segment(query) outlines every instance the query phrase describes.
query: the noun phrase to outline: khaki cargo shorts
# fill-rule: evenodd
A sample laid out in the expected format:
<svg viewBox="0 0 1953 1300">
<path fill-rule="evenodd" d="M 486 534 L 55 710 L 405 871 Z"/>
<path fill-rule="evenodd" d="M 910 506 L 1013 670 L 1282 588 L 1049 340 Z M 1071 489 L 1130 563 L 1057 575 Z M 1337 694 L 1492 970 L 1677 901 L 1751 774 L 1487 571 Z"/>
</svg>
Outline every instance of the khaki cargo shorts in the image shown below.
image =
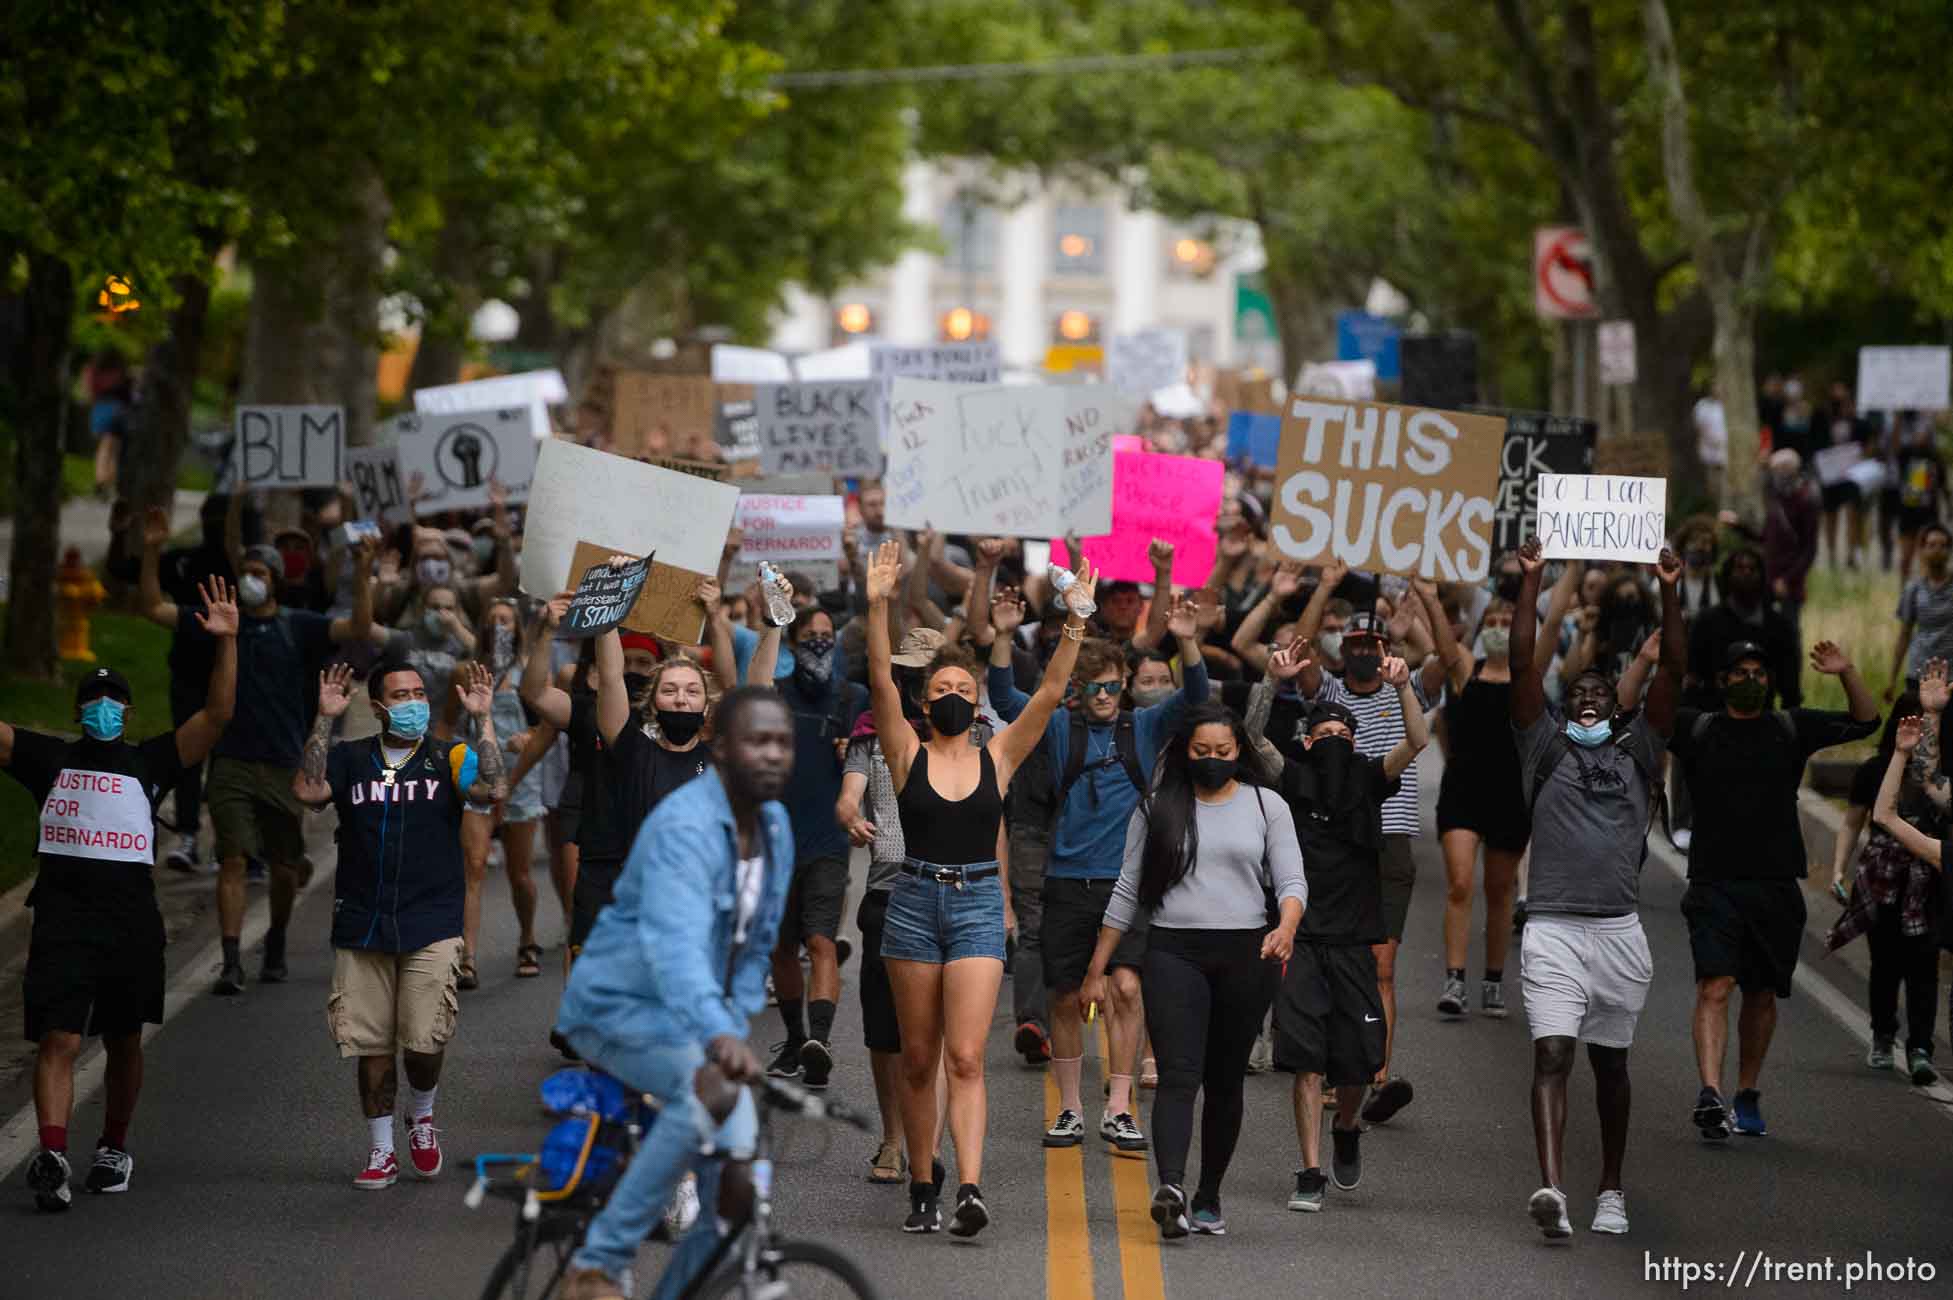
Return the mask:
<svg viewBox="0 0 1953 1300">
<path fill-rule="evenodd" d="M 427 1055 L 439 1054 L 453 1035 L 458 1017 L 457 981 L 464 941 L 457 936 L 411 952 L 397 953 L 346 948 L 337 949 L 326 1014 L 329 1030 L 343 1058 L 392 1055 L 401 1050 Z"/>
</svg>

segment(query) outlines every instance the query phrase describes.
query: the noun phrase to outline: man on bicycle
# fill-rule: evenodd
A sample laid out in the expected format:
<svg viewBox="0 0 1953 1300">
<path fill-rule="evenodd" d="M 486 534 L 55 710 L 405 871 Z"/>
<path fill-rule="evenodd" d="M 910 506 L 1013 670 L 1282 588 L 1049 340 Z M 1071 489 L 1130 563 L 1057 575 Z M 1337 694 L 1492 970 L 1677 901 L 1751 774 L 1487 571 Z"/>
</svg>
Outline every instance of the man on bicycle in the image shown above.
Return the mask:
<svg viewBox="0 0 1953 1300">
<path fill-rule="evenodd" d="M 696 1166 L 703 1213 L 668 1265 L 656 1295 L 677 1296 L 715 1247 L 718 1164 L 700 1161 L 699 1150 L 750 1151 L 757 1137 L 757 1117 L 751 1094 L 743 1089 L 725 1121 L 713 1120 L 694 1086 L 695 1075 L 716 1073 L 736 1083 L 760 1076 L 763 1067 L 746 1042 L 748 1019 L 765 1007 L 765 980 L 783 914 L 794 861 L 788 815 L 779 800 L 792 771 L 794 719 L 774 689 L 748 686 L 727 693 L 715 713 L 713 747 L 716 765 L 666 798 L 642 825 L 615 887 L 614 900 L 596 922 L 573 969 L 559 1010 L 558 1029 L 586 1062 L 663 1101 L 664 1107 L 574 1256 L 563 1300 L 624 1300 L 639 1245 L 662 1216 L 682 1176 Z"/>
</svg>

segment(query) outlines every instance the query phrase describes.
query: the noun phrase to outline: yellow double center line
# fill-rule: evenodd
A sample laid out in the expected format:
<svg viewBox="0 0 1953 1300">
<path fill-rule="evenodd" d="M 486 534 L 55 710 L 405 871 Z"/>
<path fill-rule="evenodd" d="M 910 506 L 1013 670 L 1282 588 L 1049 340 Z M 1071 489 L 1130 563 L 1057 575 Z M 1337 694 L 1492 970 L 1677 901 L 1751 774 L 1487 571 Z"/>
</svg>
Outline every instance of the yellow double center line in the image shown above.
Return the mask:
<svg viewBox="0 0 1953 1300">
<path fill-rule="evenodd" d="M 1090 1137 L 1084 1146 L 1045 1149 L 1047 1216 L 1047 1294 L 1050 1300 L 1096 1300 L 1085 1187 L 1085 1151 L 1091 1143 Z M 1108 1145 L 1124 1300 L 1164 1300 L 1164 1279 L 1157 1229 L 1150 1217 L 1151 1192 L 1147 1159 L 1119 1155 Z M 1046 1126 L 1055 1123 L 1061 1105 L 1055 1075 L 1047 1070 L 1045 1080 Z M 1095 1036 L 1102 1070 L 1108 1053 L 1102 1024 Z"/>
</svg>

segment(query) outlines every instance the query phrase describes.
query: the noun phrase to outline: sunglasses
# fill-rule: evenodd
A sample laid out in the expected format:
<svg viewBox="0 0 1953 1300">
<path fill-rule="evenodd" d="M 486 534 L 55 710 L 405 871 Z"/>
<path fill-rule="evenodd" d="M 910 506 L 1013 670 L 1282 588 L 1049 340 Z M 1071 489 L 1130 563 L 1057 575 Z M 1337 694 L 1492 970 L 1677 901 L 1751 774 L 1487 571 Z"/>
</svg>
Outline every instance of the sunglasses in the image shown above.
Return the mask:
<svg viewBox="0 0 1953 1300">
<path fill-rule="evenodd" d="M 1088 699 L 1107 694 L 1118 694 L 1123 688 L 1121 684 L 1108 682 L 1086 682 L 1079 685 L 1078 689 L 1081 697 Z"/>
</svg>

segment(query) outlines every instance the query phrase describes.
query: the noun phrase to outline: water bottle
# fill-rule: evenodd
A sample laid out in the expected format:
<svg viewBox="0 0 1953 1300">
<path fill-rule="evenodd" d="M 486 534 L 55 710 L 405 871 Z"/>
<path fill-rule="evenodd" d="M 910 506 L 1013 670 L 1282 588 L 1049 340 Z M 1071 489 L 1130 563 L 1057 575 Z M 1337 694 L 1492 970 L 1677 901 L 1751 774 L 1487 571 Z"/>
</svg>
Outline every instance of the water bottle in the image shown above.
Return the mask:
<svg viewBox="0 0 1953 1300">
<path fill-rule="evenodd" d="M 762 561 L 759 567 L 762 589 L 766 604 L 768 624 L 777 627 L 785 627 L 794 620 L 794 610 L 790 598 L 778 588 L 779 573 L 769 563 Z"/>
<path fill-rule="evenodd" d="M 1077 582 L 1076 575 L 1070 570 L 1054 566 L 1050 572 L 1050 581 L 1061 599 L 1065 601 L 1068 608 L 1082 619 L 1089 617 L 1096 612 L 1097 605 L 1085 597 L 1082 592 L 1073 595 Z"/>
</svg>

